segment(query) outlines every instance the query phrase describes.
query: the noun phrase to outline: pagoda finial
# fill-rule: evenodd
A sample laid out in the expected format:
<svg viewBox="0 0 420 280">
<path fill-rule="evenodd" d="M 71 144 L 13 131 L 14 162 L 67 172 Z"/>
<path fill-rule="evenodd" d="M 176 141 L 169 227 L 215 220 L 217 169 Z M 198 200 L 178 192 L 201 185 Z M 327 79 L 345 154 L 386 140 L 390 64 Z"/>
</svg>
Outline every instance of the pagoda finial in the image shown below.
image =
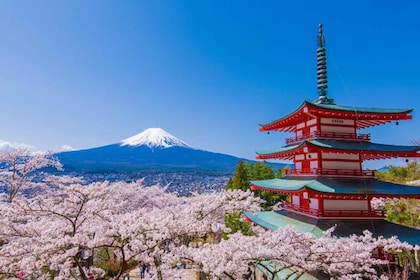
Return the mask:
<svg viewBox="0 0 420 280">
<path fill-rule="evenodd" d="M 318 103 L 330 104 L 334 104 L 333 99 L 326 98 L 328 85 L 327 84 L 327 66 L 326 57 L 325 40 L 323 32 L 323 25 L 319 24 L 318 44 L 317 55 L 317 85 L 319 97 L 315 102 Z"/>
</svg>

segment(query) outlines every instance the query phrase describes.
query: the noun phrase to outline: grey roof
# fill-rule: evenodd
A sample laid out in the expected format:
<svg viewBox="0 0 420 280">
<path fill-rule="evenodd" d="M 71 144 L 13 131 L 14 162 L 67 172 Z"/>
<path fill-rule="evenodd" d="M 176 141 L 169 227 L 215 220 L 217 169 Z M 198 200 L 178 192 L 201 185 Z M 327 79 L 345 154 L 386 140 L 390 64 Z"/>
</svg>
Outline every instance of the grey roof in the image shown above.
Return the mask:
<svg viewBox="0 0 420 280">
<path fill-rule="evenodd" d="M 420 245 L 420 230 L 399 225 L 383 220 L 323 220 L 301 215 L 285 210 L 281 210 L 276 212 L 272 211 L 255 213 L 247 212 L 245 214 L 249 219 L 265 228 L 271 230 L 275 230 L 280 227 L 290 225 L 303 232 L 312 233 L 318 237 L 322 236 L 322 232 L 323 232 L 332 227 L 337 226 L 333 233 L 336 236 L 343 237 L 353 235 L 351 234 L 361 235 L 365 229 L 373 233 L 374 237 L 382 236 L 386 238 L 397 236 L 399 240 L 414 245 Z"/>
</svg>

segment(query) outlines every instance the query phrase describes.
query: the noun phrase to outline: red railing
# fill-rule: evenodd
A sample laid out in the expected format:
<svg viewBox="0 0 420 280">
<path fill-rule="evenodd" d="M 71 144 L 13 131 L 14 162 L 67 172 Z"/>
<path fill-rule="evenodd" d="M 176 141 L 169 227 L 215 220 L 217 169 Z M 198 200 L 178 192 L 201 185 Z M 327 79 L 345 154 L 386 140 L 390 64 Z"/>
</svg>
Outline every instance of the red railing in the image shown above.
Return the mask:
<svg viewBox="0 0 420 280">
<path fill-rule="evenodd" d="M 350 133 L 330 132 L 326 132 L 316 131 L 309 134 L 304 134 L 304 135 L 287 138 L 286 139 L 286 143 L 287 145 L 294 144 L 300 142 L 304 140 L 311 140 L 319 138 L 330 139 L 351 140 L 366 141 L 370 141 L 370 134 L 360 134 Z"/>
<path fill-rule="evenodd" d="M 325 210 L 322 212 L 316 209 L 312 209 L 294 205 L 287 203 L 282 204 L 282 208 L 293 211 L 308 214 L 312 216 L 322 217 L 329 218 L 341 218 L 339 217 L 354 218 L 366 217 L 373 218 L 385 218 L 385 211 L 381 210 L 370 210 L 372 211 L 366 210 Z"/>
<path fill-rule="evenodd" d="M 314 168 L 312 169 L 285 169 L 286 175 L 310 176 L 314 176 L 313 175 L 317 176 L 321 175 L 322 176 L 347 176 L 354 177 L 352 176 L 359 177 L 374 177 L 375 175 L 375 170 L 364 170 L 342 169 L 322 169 Z"/>
<path fill-rule="evenodd" d="M 381 210 L 371 210 L 373 211 L 365 210 L 329 210 L 324 212 L 322 216 L 325 217 L 377 217 L 381 218 L 385 217 L 385 211 Z"/>
</svg>

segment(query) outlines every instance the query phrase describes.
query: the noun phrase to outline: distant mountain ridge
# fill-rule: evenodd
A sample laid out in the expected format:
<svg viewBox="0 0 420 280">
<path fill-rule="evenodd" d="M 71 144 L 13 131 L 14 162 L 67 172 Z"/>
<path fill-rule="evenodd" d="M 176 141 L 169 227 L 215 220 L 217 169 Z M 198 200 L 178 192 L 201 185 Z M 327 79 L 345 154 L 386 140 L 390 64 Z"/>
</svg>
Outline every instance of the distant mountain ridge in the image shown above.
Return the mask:
<svg viewBox="0 0 420 280">
<path fill-rule="evenodd" d="M 63 165 L 65 170 L 79 172 L 131 172 L 136 171 L 159 172 L 216 172 L 228 174 L 234 171 L 239 160 L 250 161 L 226 154 L 211 152 L 193 148 L 185 142 L 179 139 L 160 128 L 150 128 L 138 134 L 114 144 L 88 149 L 63 152 L 57 154 L 58 158 Z M 284 167 L 284 164 L 270 164 L 275 168 Z"/>
</svg>

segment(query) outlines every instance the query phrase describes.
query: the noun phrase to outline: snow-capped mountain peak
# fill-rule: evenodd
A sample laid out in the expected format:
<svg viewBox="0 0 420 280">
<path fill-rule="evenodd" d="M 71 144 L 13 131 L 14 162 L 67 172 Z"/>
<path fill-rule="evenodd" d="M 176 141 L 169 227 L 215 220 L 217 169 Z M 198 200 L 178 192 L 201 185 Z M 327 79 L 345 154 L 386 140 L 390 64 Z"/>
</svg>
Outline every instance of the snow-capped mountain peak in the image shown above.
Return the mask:
<svg viewBox="0 0 420 280">
<path fill-rule="evenodd" d="M 193 148 L 185 142 L 179 139 L 160 128 L 149 128 L 138 134 L 123 140 L 120 142 L 120 146 L 138 146 L 145 145 L 151 148 L 155 148 L 158 147 L 163 148 L 167 148 L 177 146 Z"/>
</svg>

